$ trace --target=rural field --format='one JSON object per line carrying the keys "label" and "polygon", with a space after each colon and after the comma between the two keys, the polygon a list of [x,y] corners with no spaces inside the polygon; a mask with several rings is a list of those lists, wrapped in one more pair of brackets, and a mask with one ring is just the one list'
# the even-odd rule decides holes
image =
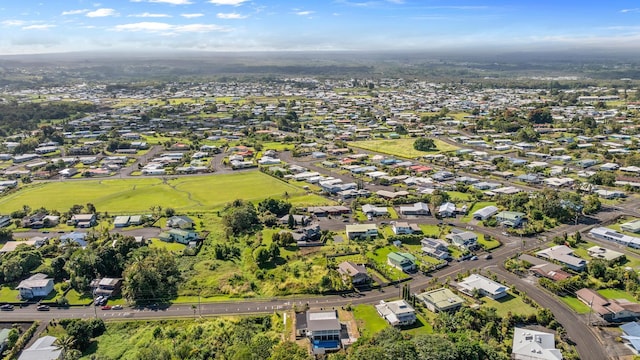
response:
{"label": "rural field", "polygon": [[89,180],[81,181],[48,182],[25,186],[19,190],[0,199],[0,213],[9,213],[27,205],[34,209],[42,207],[53,210],[66,211],[75,204],[93,203],[99,211],[113,213],[132,213],[147,212],[153,206],[171,207],[178,211],[210,210],[218,208],[235,199],[243,199],[251,201],[258,201],[268,197],[281,198],[287,196],[289,201],[296,205],[312,205],[329,202],[323,198],[309,193],[300,188],[259,172],[253,172],[163,179],[157,178]]}
{"label": "rural field", "polygon": [[384,140],[374,140],[358,141],[349,143],[349,147],[361,148],[361,149],[373,151],[406,158],[415,158],[426,155],[433,154],[438,154],[443,152],[454,151],[459,148],[434,138],[433,140],[437,148],[432,151],[423,151],[415,150],[413,147],[416,138],[402,138],[404,139]]}

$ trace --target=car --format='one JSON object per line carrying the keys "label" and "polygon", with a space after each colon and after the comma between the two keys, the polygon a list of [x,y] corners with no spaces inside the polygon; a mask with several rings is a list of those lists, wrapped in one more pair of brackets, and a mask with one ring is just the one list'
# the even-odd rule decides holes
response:
{"label": "car", "polygon": [[504,236],[509,237],[510,236],[509,233],[505,232],[500,233]]}
{"label": "car", "polygon": [[342,222],[347,223],[350,221],[348,218],[346,218],[342,220]]}
{"label": "car", "polygon": [[113,310],[122,310],[123,308],[123,306],[121,305],[115,305],[110,308]]}
{"label": "car", "polygon": [[487,254],[489,255],[485,255],[484,259],[487,260],[489,260],[493,258],[491,254]]}
{"label": "car", "polygon": [[44,231],[40,231],[42,232],[40,233],[47,234],[51,231],[46,230],[42,230]]}
{"label": "car", "polygon": [[10,304],[3,304],[5,305],[1,305],[0,308],[1,311],[12,311],[14,308],[14,306]]}
{"label": "car", "polygon": [[383,221],[379,223],[381,224],[379,225],[387,225],[387,222]]}
{"label": "car", "polygon": [[473,261],[478,260],[478,257],[477,256],[473,256],[469,259]]}
{"label": "car", "polygon": [[62,234],[66,233],[64,232],[66,231],[60,230],[58,231],[57,232],[57,233]]}
{"label": "car", "polygon": [[43,304],[39,304],[36,308],[37,311],[49,311],[50,309],[51,308],[47,305]]}
{"label": "car", "polygon": [[103,296],[99,296],[94,299],[94,305],[99,306],[97,305],[101,305],[100,304],[104,298]]}
{"label": "car", "polygon": [[104,305],[106,306],[102,306],[101,309],[104,310],[111,310],[112,308],[112,306],[108,305]]}

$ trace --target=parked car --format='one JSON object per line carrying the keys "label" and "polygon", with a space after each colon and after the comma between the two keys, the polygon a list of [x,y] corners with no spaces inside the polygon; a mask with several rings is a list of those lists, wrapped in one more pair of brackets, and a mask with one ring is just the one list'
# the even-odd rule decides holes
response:
{"label": "parked car", "polygon": [[474,255],[475,256],[473,256],[469,259],[473,261],[478,260],[478,257]]}
{"label": "parked car", "polygon": [[1,305],[0,308],[1,311],[12,311],[14,308],[14,306],[10,304],[3,304],[5,305]]}
{"label": "parked car", "polygon": [[123,306],[121,305],[115,305],[110,308],[113,310],[122,310],[123,308]]}
{"label": "parked car", "polygon": [[112,306],[108,305],[104,305],[106,306],[102,306],[101,309],[104,310],[111,310],[112,308]]}
{"label": "parked car", "polygon": [[39,304],[36,308],[37,311],[49,311],[50,309],[51,308],[47,305],[43,304]]}
{"label": "parked car", "polygon": [[489,255],[485,255],[484,259],[487,260],[489,260],[493,258],[491,254],[487,254]]}

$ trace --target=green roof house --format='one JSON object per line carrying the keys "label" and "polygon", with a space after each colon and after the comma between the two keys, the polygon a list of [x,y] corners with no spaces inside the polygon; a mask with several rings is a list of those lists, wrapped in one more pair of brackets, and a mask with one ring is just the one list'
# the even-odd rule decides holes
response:
{"label": "green roof house", "polygon": [[415,270],[416,266],[415,265],[416,257],[409,253],[399,252],[392,252],[387,255],[388,264],[402,271],[407,272]]}
{"label": "green roof house", "polygon": [[519,227],[525,220],[526,214],[521,212],[509,211],[502,211],[495,215],[496,219],[500,225],[506,226],[514,228]]}

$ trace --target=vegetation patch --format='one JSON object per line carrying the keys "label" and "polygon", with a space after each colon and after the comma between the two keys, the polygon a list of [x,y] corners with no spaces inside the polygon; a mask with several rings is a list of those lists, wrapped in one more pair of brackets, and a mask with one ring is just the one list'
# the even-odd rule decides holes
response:
{"label": "vegetation patch", "polygon": [[370,140],[353,142],[349,143],[349,146],[400,157],[407,158],[415,158],[430,154],[435,154],[445,152],[453,151],[459,148],[437,139],[433,139],[436,149],[428,152],[416,150],[414,147],[415,138],[401,138],[403,139],[385,140]]}

